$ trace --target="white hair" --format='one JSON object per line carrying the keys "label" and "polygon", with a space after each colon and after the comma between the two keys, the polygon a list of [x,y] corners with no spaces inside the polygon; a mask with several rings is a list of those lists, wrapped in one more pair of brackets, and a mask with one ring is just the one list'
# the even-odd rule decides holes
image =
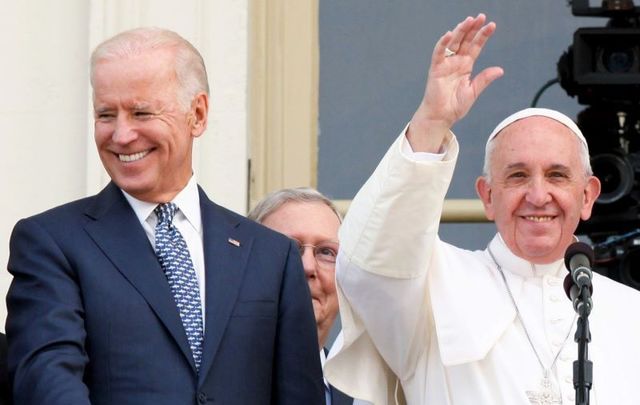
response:
{"label": "white hair", "polygon": [[94,75],[97,64],[102,61],[136,56],[147,52],[159,49],[174,49],[174,67],[178,85],[178,102],[183,109],[187,110],[196,94],[203,92],[209,95],[209,88],[206,70],[202,56],[191,43],[176,33],[166,29],[151,27],[143,27],[122,32],[98,45],[91,55],[90,76],[92,87],[94,83]]}
{"label": "white hair", "polygon": [[297,188],[286,188],[273,192],[262,199],[249,213],[247,217],[259,223],[263,223],[266,218],[277,210],[286,203],[290,202],[307,203],[311,203],[318,202],[327,205],[336,215],[341,223],[342,218],[339,212],[331,200],[315,189],[307,187],[299,187]]}

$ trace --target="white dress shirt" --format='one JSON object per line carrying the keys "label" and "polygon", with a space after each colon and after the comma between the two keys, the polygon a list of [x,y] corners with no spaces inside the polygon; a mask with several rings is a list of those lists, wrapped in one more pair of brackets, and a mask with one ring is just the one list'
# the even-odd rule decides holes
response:
{"label": "white dress shirt", "polygon": [[[180,191],[172,201],[179,208],[172,222],[178,229],[185,240],[191,256],[199,286],[202,312],[203,332],[205,319],[205,275],[202,222],[198,189],[194,174],[184,189]],[[139,200],[122,190],[125,197],[133,209],[155,251],[155,227],[157,223],[157,218],[153,210],[159,205]]]}

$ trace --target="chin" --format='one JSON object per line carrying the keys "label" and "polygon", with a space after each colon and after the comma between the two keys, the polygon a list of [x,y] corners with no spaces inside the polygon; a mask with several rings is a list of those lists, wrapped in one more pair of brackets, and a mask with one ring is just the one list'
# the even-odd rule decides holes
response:
{"label": "chin", "polygon": [[[526,257],[535,258],[553,256],[561,245],[562,241],[558,236],[525,235],[516,238],[515,245],[522,255],[526,255]],[[518,241],[522,241],[519,244]]]}
{"label": "chin", "polygon": [[526,256],[526,259],[536,264],[546,264],[551,263],[563,257],[563,253],[556,250],[554,245],[554,249],[530,249],[524,252]]}
{"label": "chin", "polygon": [[133,178],[128,176],[121,176],[113,179],[114,183],[123,190],[132,196],[148,194],[153,190],[154,182],[150,181],[146,179],[137,178]]}

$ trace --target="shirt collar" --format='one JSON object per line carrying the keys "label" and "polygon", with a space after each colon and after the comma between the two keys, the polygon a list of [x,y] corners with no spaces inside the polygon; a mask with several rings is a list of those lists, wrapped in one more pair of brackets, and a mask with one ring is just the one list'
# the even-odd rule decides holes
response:
{"label": "shirt collar", "polygon": [[490,248],[500,266],[505,270],[525,278],[540,277],[547,275],[558,277],[563,276],[566,272],[563,258],[548,264],[534,264],[514,254],[508,247],[498,232],[490,244]]}
{"label": "shirt collar", "polygon": [[[199,195],[195,175],[192,175],[188,183],[174,198],[171,202],[175,203],[192,226],[200,233],[202,226],[202,221],[200,213]],[[125,197],[131,206],[140,222],[145,223],[154,210],[158,205],[158,203],[148,202],[137,199],[123,190],[122,191]]]}

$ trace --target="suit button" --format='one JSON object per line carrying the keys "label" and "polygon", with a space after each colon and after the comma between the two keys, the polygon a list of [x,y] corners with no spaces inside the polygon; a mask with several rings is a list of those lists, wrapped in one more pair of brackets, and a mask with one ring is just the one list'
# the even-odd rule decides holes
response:
{"label": "suit button", "polygon": [[203,392],[199,392],[197,396],[197,400],[198,404],[205,404],[207,401],[207,395]]}

